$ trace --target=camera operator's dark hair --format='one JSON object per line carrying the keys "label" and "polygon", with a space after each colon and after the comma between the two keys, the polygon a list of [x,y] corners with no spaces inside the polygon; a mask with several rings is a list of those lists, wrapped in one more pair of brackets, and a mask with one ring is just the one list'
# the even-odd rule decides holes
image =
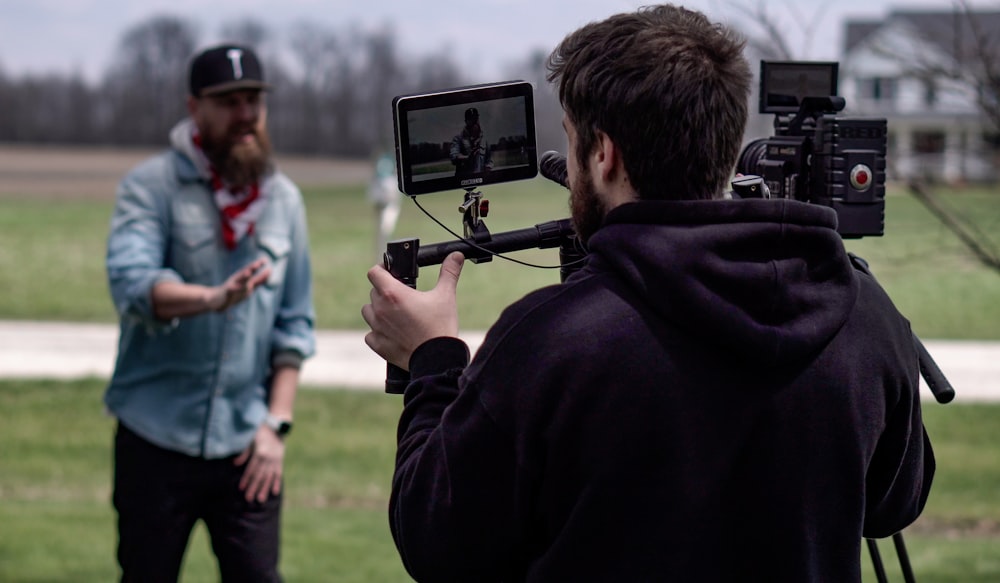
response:
{"label": "camera operator's dark hair", "polygon": [[625,168],[640,198],[711,198],[722,193],[736,163],[746,123],[752,72],[742,53],[745,40],[729,28],[710,22],[703,14],[672,5],[663,5],[644,8],[587,25],[566,37],[554,50],[548,60],[548,81],[559,83],[559,98],[578,134],[577,160],[583,165],[596,144],[598,130],[605,132],[622,152]]}

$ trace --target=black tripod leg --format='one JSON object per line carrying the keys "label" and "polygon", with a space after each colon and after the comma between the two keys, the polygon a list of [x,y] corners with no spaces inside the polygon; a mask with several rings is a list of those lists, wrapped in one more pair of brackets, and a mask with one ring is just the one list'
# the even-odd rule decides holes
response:
{"label": "black tripod leg", "polygon": [[905,583],[915,583],[915,578],[910,563],[901,532],[894,534],[893,536],[893,540],[904,578]]}
{"label": "black tripod leg", "polygon": [[879,583],[888,583],[888,581],[878,548],[875,539],[865,539],[868,547],[876,577]]}

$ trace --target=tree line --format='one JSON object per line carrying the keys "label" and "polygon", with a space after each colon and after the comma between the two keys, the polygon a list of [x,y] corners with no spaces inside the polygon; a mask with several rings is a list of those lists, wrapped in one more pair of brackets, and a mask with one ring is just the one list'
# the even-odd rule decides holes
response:
{"label": "tree line", "polygon": [[[330,28],[307,22],[292,26],[280,43],[275,31],[253,19],[229,22],[220,28],[219,40],[252,47],[261,58],[267,79],[275,88],[268,95],[268,126],[277,152],[359,158],[393,147],[391,103],[394,96],[468,85],[471,80],[447,54],[402,55],[391,25],[367,32],[354,27]],[[112,146],[165,146],[170,128],[186,115],[189,59],[203,46],[196,22],[177,16],[159,15],[139,23],[122,33],[114,58],[97,83],[88,83],[79,75],[28,75],[15,79],[0,72],[0,143],[69,144]],[[544,78],[545,53],[537,51],[509,67],[507,79],[522,79],[534,82],[539,149],[560,149],[565,143],[560,126],[561,108]]]}
{"label": "tree line", "polygon": [[[391,104],[393,96],[464,86],[474,82],[445,51],[423,55],[403,54],[392,26],[366,31],[349,25],[335,28],[305,21],[277,31],[251,18],[224,23],[215,38],[253,48],[262,61],[268,82],[275,87],[268,95],[268,125],[275,149],[282,153],[367,159],[394,146]],[[185,101],[188,89],[188,65],[193,54],[204,46],[196,21],[175,15],[157,15],[122,32],[113,59],[96,83],[85,81],[81,75],[28,75],[14,79],[0,70],[0,142],[9,143],[165,147],[170,128],[186,115]],[[546,80],[547,49],[526,50],[524,58],[507,66],[500,81],[519,79],[534,84],[536,141],[539,154],[547,150],[565,151],[565,136],[561,126],[562,110],[554,89]],[[771,131],[771,120],[752,113],[747,135],[765,136]],[[749,57],[774,55],[766,42],[750,42]]]}
{"label": "tree line", "polygon": [[[223,24],[217,36],[222,41],[253,47],[263,61],[266,76],[276,89],[269,94],[269,126],[276,149],[281,152],[342,157],[368,157],[393,146],[391,104],[393,96],[468,85],[471,78],[445,53],[403,56],[391,25],[367,32],[351,26],[331,28],[307,21],[278,32],[253,19],[242,19]],[[162,15],[143,20],[122,34],[114,58],[96,84],[86,82],[79,74],[9,77],[0,66],[0,142],[118,146],[164,146],[170,127],[184,117],[189,59],[202,45],[198,24],[180,16]],[[980,31],[972,25],[978,53],[969,57],[969,63],[944,72],[908,62],[906,68],[918,76],[949,77],[964,83],[979,97],[981,111],[994,128],[1000,128],[1000,73],[995,56],[996,31]],[[522,61],[509,65],[502,80],[524,79],[534,84],[538,151],[565,149],[559,102],[545,77],[545,50],[527,51]],[[795,57],[761,2],[755,12],[735,0],[729,4],[749,15],[740,26],[749,37],[748,56],[754,64],[760,58],[791,59]],[[965,0],[955,0],[955,26],[975,22],[974,13]],[[752,113],[747,135],[762,136],[770,133],[770,119]],[[754,25],[768,34],[753,33]]]}

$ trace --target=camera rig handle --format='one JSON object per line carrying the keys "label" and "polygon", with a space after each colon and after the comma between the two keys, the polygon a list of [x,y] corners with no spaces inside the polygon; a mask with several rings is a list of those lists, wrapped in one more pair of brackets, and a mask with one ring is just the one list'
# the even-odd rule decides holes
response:
{"label": "camera rig handle", "polygon": [[[388,242],[383,260],[384,266],[396,279],[414,288],[420,267],[440,264],[450,254],[456,251],[461,252],[466,258],[475,262],[489,261],[493,255],[535,248],[544,249],[559,247],[560,265],[560,274],[563,281],[574,271],[586,253],[576,236],[570,219],[559,219],[520,229],[483,236],[489,232],[481,221],[476,224],[477,236],[431,244],[421,247],[418,238],[402,239]],[[402,394],[410,380],[409,373],[398,366],[388,363],[385,387],[387,393]]]}

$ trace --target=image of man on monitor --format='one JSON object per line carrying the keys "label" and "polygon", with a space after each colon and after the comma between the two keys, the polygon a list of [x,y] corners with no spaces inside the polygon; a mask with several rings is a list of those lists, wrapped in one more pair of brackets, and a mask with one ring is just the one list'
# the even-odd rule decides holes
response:
{"label": "image of man on monitor", "polygon": [[476,175],[493,169],[492,154],[479,122],[479,113],[477,108],[471,107],[465,110],[464,116],[465,124],[461,132],[452,139],[450,151],[450,158],[455,167],[455,176],[460,177]]}

